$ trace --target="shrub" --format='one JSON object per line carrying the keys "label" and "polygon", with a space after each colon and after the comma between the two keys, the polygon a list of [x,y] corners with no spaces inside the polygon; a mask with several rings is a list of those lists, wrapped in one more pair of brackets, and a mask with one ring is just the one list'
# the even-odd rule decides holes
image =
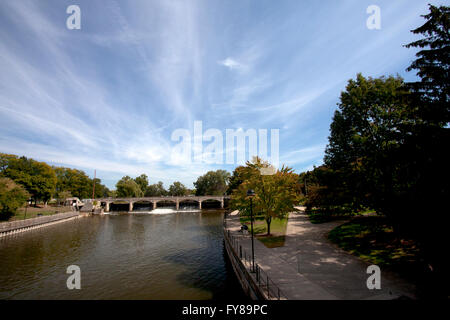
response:
{"label": "shrub", "polygon": [[8,178],[0,178],[0,220],[7,220],[16,213],[17,209],[23,206],[29,197],[29,195],[22,186],[18,185],[12,180]]}

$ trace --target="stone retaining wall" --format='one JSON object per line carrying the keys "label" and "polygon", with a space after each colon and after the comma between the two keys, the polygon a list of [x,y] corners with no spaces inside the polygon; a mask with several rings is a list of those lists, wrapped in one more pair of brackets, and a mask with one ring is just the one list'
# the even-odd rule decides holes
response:
{"label": "stone retaining wall", "polygon": [[264,293],[262,293],[259,287],[255,282],[253,278],[247,269],[242,262],[237,253],[234,249],[230,242],[226,228],[223,229],[225,247],[229,258],[231,262],[234,271],[243,289],[247,296],[254,300],[266,300]]}
{"label": "stone retaining wall", "polygon": [[50,225],[57,223],[74,219],[79,217],[79,212],[64,212],[66,213],[61,213],[33,218],[30,219],[7,222],[0,223],[0,237],[21,232],[38,228]]}

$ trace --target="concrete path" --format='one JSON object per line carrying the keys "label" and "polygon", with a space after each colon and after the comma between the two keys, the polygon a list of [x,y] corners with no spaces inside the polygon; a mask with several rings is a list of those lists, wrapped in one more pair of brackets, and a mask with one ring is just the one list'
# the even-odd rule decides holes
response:
{"label": "concrete path", "polygon": [[[367,279],[370,275],[366,273],[368,264],[356,257],[347,253],[330,242],[326,237],[328,232],[345,221],[336,221],[319,224],[311,224],[304,212],[295,212],[290,214],[288,222],[285,246],[277,248],[267,248],[260,241],[255,239],[255,260],[277,285],[288,300],[331,299],[395,299],[403,296],[414,298],[415,288],[397,276],[381,268],[381,290],[368,290],[366,283]],[[235,215],[227,218],[227,227],[237,239],[239,243],[247,253],[251,254],[251,240],[250,235],[244,235],[238,231],[240,227],[239,217]]]}

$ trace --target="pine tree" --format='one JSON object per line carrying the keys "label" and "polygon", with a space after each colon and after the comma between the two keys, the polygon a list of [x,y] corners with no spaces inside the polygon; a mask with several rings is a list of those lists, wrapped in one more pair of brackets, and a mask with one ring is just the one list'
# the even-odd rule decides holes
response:
{"label": "pine tree", "polygon": [[423,25],[411,31],[415,34],[419,34],[424,36],[424,38],[408,44],[404,47],[411,48],[421,48],[416,54],[417,59],[407,68],[407,71],[417,70],[417,74],[421,79],[421,81],[415,82],[409,84],[411,88],[418,96],[420,101],[420,105],[417,109],[418,113],[418,118],[428,124],[434,124],[440,126],[446,126],[450,120],[449,90],[450,82],[449,76],[450,52],[450,36],[449,32],[450,22],[450,7],[446,6],[437,7],[429,4],[430,13],[421,16],[428,20]]}

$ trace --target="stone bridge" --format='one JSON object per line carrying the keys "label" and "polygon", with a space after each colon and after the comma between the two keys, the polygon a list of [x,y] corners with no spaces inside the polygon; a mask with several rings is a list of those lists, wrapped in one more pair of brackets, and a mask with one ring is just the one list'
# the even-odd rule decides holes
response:
{"label": "stone bridge", "polygon": [[129,211],[133,211],[133,207],[135,203],[151,203],[153,209],[156,209],[159,202],[171,202],[175,204],[176,208],[178,211],[180,203],[184,202],[189,203],[197,203],[200,209],[202,209],[202,202],[210,200],[220,202],[220,206],[223,210],[225,200],[229,200],[229,196],[165,196],[167,197],[161,196],[163,197],[148,197],[126,198],[106,198],[94,199],[97,201],[104,207],[106,212],[110,212],[110,204],[120,204],[129,203]]}

